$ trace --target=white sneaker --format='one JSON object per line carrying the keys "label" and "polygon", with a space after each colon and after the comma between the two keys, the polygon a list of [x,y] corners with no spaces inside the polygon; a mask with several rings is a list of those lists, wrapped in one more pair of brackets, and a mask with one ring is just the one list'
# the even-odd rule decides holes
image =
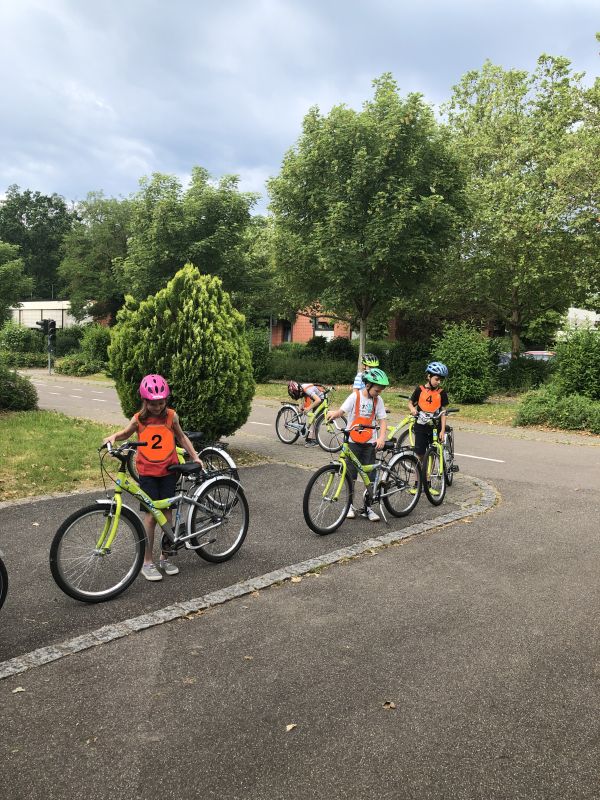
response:
{"label": "white sneaker", "polygon": [[372,522],[376,522],[380,520],[380,516],[375,512],[373,510],[371,507],[367,507],[367,509],[361,513],[361,517],[365,518]]}
{"label": "white sneaker", "polygon": [[356,513],[354,507],[351,505],[346,515],[347,520],[348,519],[352,519],[356,518]]}
{"label": "white sneaker", "polygon": [[150,563],[146,564],[143,564],[141,572],[146,579],[150,581],[158,581],[162,580],[163,576],[159,571],[154,563]]}
{"label": "white sneaker", "polygon": [[161,558],[159,562],[159,566],[166,574],[171,576],[179,573],[179,568],[172,562],[167,559]]}

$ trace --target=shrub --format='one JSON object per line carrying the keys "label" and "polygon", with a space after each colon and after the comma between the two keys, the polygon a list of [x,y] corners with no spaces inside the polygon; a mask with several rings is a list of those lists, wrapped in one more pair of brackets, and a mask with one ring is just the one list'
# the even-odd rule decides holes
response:
{"label": "shrub", "polygon": [[276,380],[288,380],[292,379],[302,382],[312,382],[329,385],[352,384],[356,373],[356,363],[345,361],[333,361],[318,359],[301,358],[290,356],[284,352],[274,351],[270,369],[270,378]]}
{"label": "shrub", "polygon": [[138,388],[142,377],[149,373],[160,373],[166,377],[172,389],[172,405],[177,411],[184,427],[202,429],[209,439],[231,434],[245,422],[250,412],[254,388],[251,355],[244,333],[244,318],[233,306],[219,278],[202,274],[191,264],[186,264],[159,293],[139,302],[128,296],[124,307],[118,313],[109,351],[109,363],[125,416],[130,417],[140,406]]}
{"label": "shrub", "polygon": [[55,364],[55,370],[57,373],[75,376],[84,376],[98,373],[104,371],[105,364],[103,363],[90,361],[87,356],[82,353],[75,353],[57,360]]}
{"label": "shrub", "polygon": [[108,349],[111,339],[110,328],[95,323],[89,325],[84,328],[80,346],[80,351],[83,357],[91,364],[107,364],[108,360]]}
{"label": "shrub", "polygon": [[328,340],[321,336],[314,336],[306,343],[303,355],[307,358],[314,358],[323,357],[324,355]]}
{"label": "shrub", "polygon": [[84,330],[83,326],[75,325],[68,328],[58,329],[56,333],[56,339],[55,354],[57,358],[75,352],[79,349]]}
{"label": "shrub", "polygon": [[459,402],[482,403],[491,392],[492,384],[488,346],[488,340],[477,330],[463,323],[446,326],[442,336],[433,340],[432,359],[442,361],[448,367],[450,376],[446,386],[453,401]]}
{"label": "shrub", "polygon": [[516,392],[534,389],[538,387],[549,379],[553,371],[553,361],[538,361],[527,358],[521,357],[511,360],[505,367],[495,367],[495,382],[497,387],[510,392]]}
{"label": "shrub", "polygon": [[285,342],[273,348],[273,352],[282,352],[288,355],[293,355],[299,357],[301,357],[304,352],[306,346],[304,344],[295,342]]}
{"label": "shrub", "polygon": [[431,345],[429,341],[408,339],[404,338],[390,343],[389,349],[385,365],[386,371],[397,379],[412,377],[415,370],[415,362],[418,362],[419,366],[420,374],[417,380],[421,380],[423,376],[423,370],[429,358],[430,349]]}
{"label": "shrub", "polygon": [[29,379],[3,366],[0,366],[0,410],[5,411],[23,411],[32,410],[37,407],[37,393],[33,385]]}
{"label": "shrub", "polygon": [[557,343],[553,382],[565,394],[579,394],[584,395],[594,400],[600,400],[600,382],[598,378],[600,371],[600,332],[589,329],[580,329],[568,333],[565,339]]}
{"label": "shrub", "polygon": [[17,352],[0,350],[0,363],[8,367],[15,368],[33,368],[46,367],[48,363],[48,357],[47,353],[41,352]]}
{"label": "shrub", "polygon": [[523,398],[517,410],[515,425],[542,425],[571,430],[587,430],[600,435],[600,402],[591,400],[583,395],[564,395],[558,387],[550,385],[541,389],[527,393]]}
{"label": "shrub", "polygon": [[246,328],[246,339],[251,353],[253,373],[254,380],[258,382],[264,381],[268,378],[271,359],[271,353],[269,349],[269,333],[268,329],[252,328]]}
{"label": "shrub", "polygon": [[15,353],[36,353],[45,351],[45,337],[41,334],[41,330],[32,329],[22,325],[11,322],[6,322],[0,329],[0,350],[6,350]]}
{"label": "shrub", "polygon": [[357,361],[357,350],[349,339],[344,337],[335,337],[328,341],[325,349],[325,353],[327,357],[333,360],[340,360]]}

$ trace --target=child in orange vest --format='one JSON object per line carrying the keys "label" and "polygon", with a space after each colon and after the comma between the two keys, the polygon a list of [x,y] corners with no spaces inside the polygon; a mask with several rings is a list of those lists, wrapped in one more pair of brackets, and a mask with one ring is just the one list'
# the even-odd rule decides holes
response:
{"label": "child in orange vest", "polygon": [[[149,374],[142,379],[139,390],[143,407],[132,418],[128,426],[105,439],[103,443],[114,445],[115,441],[127,439],[136,432],[139,441],[145,441],[147,445],[138,448],[136,460],[140,486],[154,501],[175,496],[177,476],[167,469],[172,464],[177,464],[176,439],[194,462],[202,464],[191,442],[181,428],[176,412],[166,404],[170,391],[167,381],[159,374]],[[142,575],[149,581],[162,581],[162,574],[153,561],[153,551],[155,524],[155,518],[142,505],[144,525],[147,539]],[[167,555],[162,551],[159,566],[168,575],[176,575],[180,569],[168,559]],[[172,523],[172,513],[170,509],[164,511],[168,521]]]}
{"label": "child in orange vest", "polygon": [[[350,432],[349,448],[363,465],[374,464],[377,450],[383,449],[386,439],[387,423],[385,406],[380,394],[390,382],[384,371],[378,368],[370,368],[363,375],[365,389],[354,389],[339,409],[328,413],[328,421],[346,415],[349,430],[355,422],[370,425],[380,424],[379,431],[368,429]],[[373,522],[379,521],[380,517],[370,506],[370,497],[367,493],[364,509],[359,514]],[[356,481],[357,473],[356,467],[348,460],[348,471],[352,480]],[[357,510],[353,502],[347,514],[347,518],[355,519]]]}
{"label": "child in orange vest", "polygon": [[[447,393],[441,386],[442,381],[448,377],[448,368],[441,362],[434,361],[429,363],[426,368],[427,382],[422,386],[416,387],[408,403],[409,411],[416,419],[414,428],[415,440],[415,451],[421,462],[429,444],[433,442],[433,429],[430,422],[435,412],[448,406],[448,398]],[[446,422],[446,415],[442,415],[434,423],[438,429],[438,437],[440,441],[444,441]]]}

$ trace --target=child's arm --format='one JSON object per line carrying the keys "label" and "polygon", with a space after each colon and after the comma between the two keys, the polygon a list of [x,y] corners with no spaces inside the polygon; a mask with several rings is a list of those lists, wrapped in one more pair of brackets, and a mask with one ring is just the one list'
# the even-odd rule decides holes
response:
{"label": "child's arm", "polygon": [[137,431],[138,427],[137,419],[133,416],[128,426],[117,432],[107,437],[102,441],[105,446],[109,441],[111,445],[114,445],[116,440],[117,441],[128,439],[131,435]]}
{"label": "child's arm", "polygon": [[173,429],[177,439],[186,451],[192,461],[203,466],[203,463],[199,457],[189,437],[185,434],[180,425],[179,420],[177,415],[175,415],[173,421]]}

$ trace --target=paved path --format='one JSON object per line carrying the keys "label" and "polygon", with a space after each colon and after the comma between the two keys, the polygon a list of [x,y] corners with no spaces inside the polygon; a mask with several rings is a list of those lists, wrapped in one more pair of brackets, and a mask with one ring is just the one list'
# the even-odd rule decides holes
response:
{"label": "paved path", "polygon": [[[597,619],[600,606],[598,582],[600,495],[598,439],[467,426],[460,430],[461,473],[452,492],[466,489],[469,473],[493,483],[501,494],[500,504],[490,513],[470,517],[371,554],[350,559],[293,583],[291,579],[206,610],[0,681],[4,730],[0,745],[0,796],[14,798],[295,798],[473,798],[581,799],[598,797],[599,724]],[[299,525],[295,497],[301,466],[282,469],[269,465],[245,471],[260,523],[239,555],[259,565],[276,542],[286,557],[313,540]],[[97,624],[92,612],[57,595],[55,604],[36,620],[36,627],[75,625]],[[282,522],[271,532],[272,518],[258,512],[271,469],[286,501]],[[130,599],[153,608],[154,592],[173,592],[173,583],[133,585]],[[239,439],[262,453],[273,430],[248,424]],[[329,548],[360,539],[363,532],[347,526],[318,544]],[[281,445],[274,457],[306,463],[318,454]],[[207,578],[217,573],[191,560],[180,577],[189,582],[198,571]],[[267,422],[270,403],[255,404],[250,422]],[[30,509],[16,506],[12,538]],[[52,502],[37,506],[50,528]],[[109,617],[127,611],[115,602],[104,606]],[[1,624],[17,607],[5,606]],[[43,584],[41,569],[29,582]],[[26,630],[19,605],[17,625]]]}

